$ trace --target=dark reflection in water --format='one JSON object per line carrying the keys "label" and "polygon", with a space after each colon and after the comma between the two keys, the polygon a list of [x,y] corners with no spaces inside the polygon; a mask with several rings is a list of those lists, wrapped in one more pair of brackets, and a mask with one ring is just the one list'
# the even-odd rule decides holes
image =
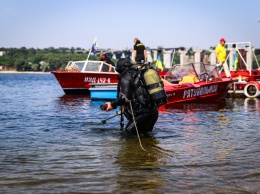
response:
{"label": "dark reflection in water", "polygon": [[165,112],[172,110],[179,110],[183,112],[184,111],[195,111],[193,110],[200,111],[215,111],[224,110],[227,108],[227,104],[226,100],[224,100],[214,103],[210,102],[212,103],[180,103],[176,104],[166,105],[161,106],[159,110],[162,112],[167,111]]}
{"label": "dark reflection in water", "polygon": [[145,190],[149,190],[154,191],[162,189],[164,184],[163,180],[160,174],[160,166],[158,162],[161,158],[161,156],[157,156],[152,152],[151,148],[156,147],[158,143],[157,139],[153,137],[142,138],[142,144],[148,151],[141,151],[139,143],[136,138],[127,138],[129,139],[121,138],[122,143],[119,148],[118,155],[115,163],[119,168],[120,172],[117,175],[117,183],[119,186],[119,190],[127,192],[137,191],[141,188]]}
{"label": "dark reflection in water", "polygon": [[106,112],[99,109],[103,101],[92,101],[86,96],[65,96],[53,75],[38,75],[0,74],[0,122],[0,187],[1,193],[157,193],[260,193],[260,187],[260,150],[259,131],[260,99],[226,99],[218,103],[204,103],[200,104],[186,103],[172,106],[161,107],[159,118],[152,133],[141,137],[141,143],[146,151],[142,151],[137,137],[127,135],[120,131],[119,117],[112,118],[103,125],[101,121],[114,115],[116,111]]}

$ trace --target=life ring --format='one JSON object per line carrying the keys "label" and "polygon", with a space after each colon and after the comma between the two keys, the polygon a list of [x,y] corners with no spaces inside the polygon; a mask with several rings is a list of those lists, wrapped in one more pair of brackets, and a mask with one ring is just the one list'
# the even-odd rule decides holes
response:
{"label": "life ring", "polygon": [[259,85],[256,81],[256,83],[252,82],[250,82],[245,86],[244,91],[244,95],[249,98],[254,98],[259,96]]}

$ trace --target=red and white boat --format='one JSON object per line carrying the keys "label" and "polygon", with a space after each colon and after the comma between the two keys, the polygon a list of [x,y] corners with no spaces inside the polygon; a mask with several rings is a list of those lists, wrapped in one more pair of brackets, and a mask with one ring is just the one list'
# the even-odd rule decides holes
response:
{"label": "red and white boat", "polygon": [[[233,79],[233,82],[230,88],[229,93],[231,95],[235,96],[235,94],[241,94],[246,97],[251,98],[260,97],[260,67],[255,54],[254,52],[254,48],[252,47],[250,42],[236,42],[234,43],[226,43],[227,47],[227,49],[229,52],[227,57],[226,62],[229,66],[229,70],[230,74]],[[224,71],[223,73],[221,73],[222,77],[226,77],[226,75]],[[253,59],[255,59],[255,63],[253,67]]]}
{"label": "red and white boat", "polygon": [[65,69],[66,70],[58,70],[50,72],[56,77],[56,78],[66,95],[82,95],[89,94],[89,89],[93,83],[117,83],[118,81],[119,74],[116,72],[114,67],[112,65],[112,71],[110,72],[103,72],[101,71],[102,67],[106,65],[109,66],[110,65],[106,63],[101,61],[90,61],[88,60],[84,61],[70,61]]}
{"label": "red and white boat", "polygon": [[209,64],[205,64],[201,63],[197,64],[189,63],[191,64],[180,65],[176,65],[168,72],[164,75],[164,80],[168,81],[164,86],[166,92],[168,97],[168,102],[166,106],[177,103],[186,102],[216,102],[221,100],[225,98],[228,92],[230,84],[232,83],[232,78],[221,78],[218,67]]}

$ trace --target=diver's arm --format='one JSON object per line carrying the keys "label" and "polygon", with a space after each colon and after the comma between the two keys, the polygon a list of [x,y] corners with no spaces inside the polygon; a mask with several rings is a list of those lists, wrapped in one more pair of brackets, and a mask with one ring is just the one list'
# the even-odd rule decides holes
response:
{"label": "diver's arm", "polygon": [[[131,98],[132,87],[131,86],[131,76],[129,75],[124,75],[126,76],[122,78],[120,82],[122,84],[120,85],[121,91],[119,97],[115,100],[111,102],[107,102],[106,104],[108,104],[108,108],[106,110],[108,111],[113,109],[110,108],[113,108],[114,109],[118,106],[124,105],[128,103],[127,100]],[[110,106],[111,104],[111,107]]]}

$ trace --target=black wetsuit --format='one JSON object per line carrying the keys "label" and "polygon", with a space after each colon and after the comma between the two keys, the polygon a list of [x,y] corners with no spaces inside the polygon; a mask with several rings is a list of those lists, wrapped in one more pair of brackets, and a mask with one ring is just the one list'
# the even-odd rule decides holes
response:
{"label": "black wetsuit", "polygon": [[[132,114],[131,105],[133,110],[134,114],[134,117],[137,127],[139,133],[146,133],[152,131],[155,124],[158,118],[158,109],[154,103],[148,103],[150,104],[145,106],[141,104],[135,99],[135,95],[133,83],[133,79],[132,75],[137,72],[135,71],[137,70],[129,68],[123,70],[125,71],[121,74],[119,82],[121,90],[121,94],[119,96],[115,101],[111,102],[111,105],[115,108],[118,106],[125,105],[124,114],[129,121],[126,126],[125,129],[126,132],[132,134],[136,134],[136,129]],[[131,100],[131,104],[125,98],[125,97],[129,100]]]}
{"label": "black wetsuit", "polygon": [[144,60],[145,61],[144,53],[145,47],[145,45],[138,40],[137,40],[135,45],[134,46],[134,50],[136,50],[136,54],[135,59],[136,62],[141,62],[141,60]]}

